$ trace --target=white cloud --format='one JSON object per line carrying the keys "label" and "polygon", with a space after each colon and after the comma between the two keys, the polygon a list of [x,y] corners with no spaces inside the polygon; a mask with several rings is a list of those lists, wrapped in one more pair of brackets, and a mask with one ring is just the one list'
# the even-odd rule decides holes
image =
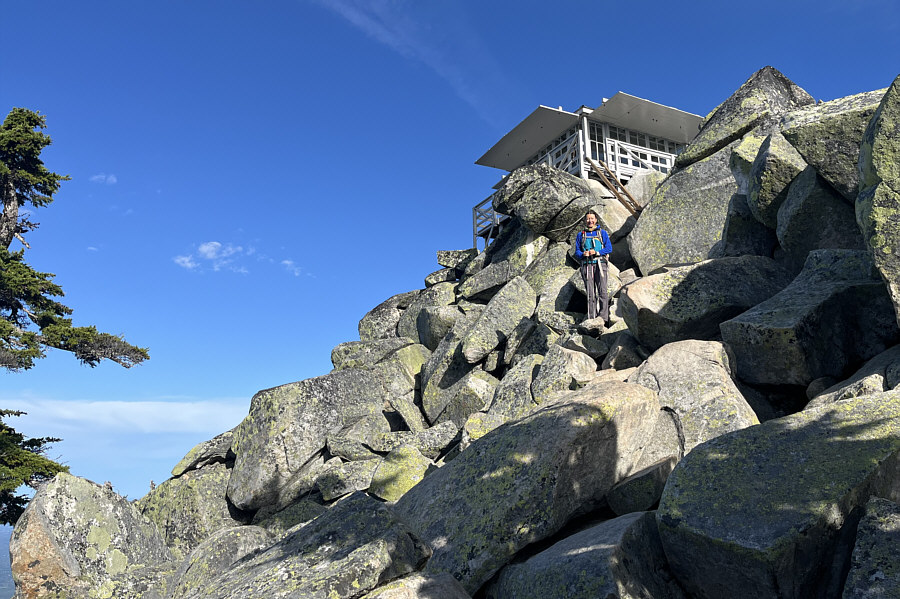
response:
{"label": "white cloud", "polygon": [[286,270],[290,273],[295,276],[299,276],[303,272],[303,268],[297,265],[291,260],[281,260],[281,264],[286,268]]}
{"label": "white cloud", "polygon": [[183,256],[176,256],[173,260],[175,263],[184,268],[190,270],[196,269],[200,265],[195,261],[194,261],[192,256],[188,255],[187,256],[181,255]]}
{"label": "white cloud", "polygon": [[105,173],[102,173],[92,176],[88,179],[92,182],[110,185],[113,185],[117,183],[117,179],[116,175],[112,174],[106,175]]}
{"label": "white cloud", "polygon": [[217,241],[211,241],[200,244],[198,251],[202,257],[211,260],[222,259],[232,255],[242,253],[242,247],[229,244],[224,245]]}
{"label": "white cloud", "polygon": [[247,415],[249,403],[246,399],[228,399],[197,401],[98,401],[78,400],[74,401],[54,400],[12,400],[4,399],[4,407],[23,411],[28,414],[17,418],[27,422],[28,430],[34,429],[66,437],[66,431],[74,430],[113,433],[148,434],[175,433],[198,433],[213,435],[226,431],[238,424]]}
{"label": "white cloud", "polygon": [[86,249],[89,251],[96,252],[100,250],[96,247],[92,246],[88,246]]}
{"label": "white cloud", "polygon": [[216,241],[208,241],[199,244],[195,254],[176,256],[173,260],[180,266],[192,270],[205,266],[214,271],[226,270],[244,275],[249,272],[246,267],[236,264],[235,260],[245,253],[242,246]]}

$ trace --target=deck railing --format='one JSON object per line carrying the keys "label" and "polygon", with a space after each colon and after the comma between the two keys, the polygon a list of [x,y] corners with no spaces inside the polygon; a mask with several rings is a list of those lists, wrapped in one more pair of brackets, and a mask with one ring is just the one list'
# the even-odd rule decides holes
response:
{"label": "deck railing", "polygon": [[490,240],[498,234],[500,225],[507,217],[498,214],[493,208],[492,201],[495,194],[492,194],[473,208],[473,247],[477,249],[478,246],[477,241],[479,237],[485,238],[485,248],[490,242]]}

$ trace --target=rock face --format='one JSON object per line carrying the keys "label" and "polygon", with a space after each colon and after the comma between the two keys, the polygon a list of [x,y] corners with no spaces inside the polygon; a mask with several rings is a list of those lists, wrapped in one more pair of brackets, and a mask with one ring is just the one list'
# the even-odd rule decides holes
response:
{"label": "rock face", "polygon": [[848,366],[874,356],[896,342],[898,333],[884,285],[876,277],[870,261],[864,252],[845,250],[817,250],[810,253],[802,272],[790,285],[776,295],[736,317],[721,324],[722,338],[735,352],[738,377],[748,383],[805,385],[822,376],[841,376]]}
{"label": "rock face", "polygon": [[678,421],[684,445],[683,452],[688,453],[698,445],[725,433],[760,423],[732,379],[732,360],[720,342],[688,340],[670,344],[658,349],[627,381],[645,386],[658,393],[660,404],[671,409]]}
{"label": "rock face", "polygon": [[767,66],[753,74],[738,90],[705,119],[697,136],[683,153],[678,156],[675,163],[677,167],[685,167],[713,154],[755,127],[772,123],[783,114],[800,107],[814,104],[813,98],[804,90],[795,84],[774,68]]}
{"label": "rock face", "polygon": [[851,566],[844,589],[843,597],[847,599],[865,599],[900,595],[900,570],[897,565],[900,561],[900,506],[893,502],[873,497],[866,506],[866,512],[858,528],[856,542],[852,556]]}
{"label": "rock face", "polygon": [[719,324],[762,302],[782,290],[791,281],[788,272],[771,259],[758,256],[742,256],[704,261],[693,265],[670,269],[666,272],[641,278],[627,287],[620,299],[620,311],[629,328],[641,344],[649,348],[656,349],[668,343],[685,339],[712,339],[719,335]]}
{"label": "rock face", "polygon": [[787,255],[787,261],[795,273],[800,271],[810,251],[825,248],[865,250],[863,241],[856,223],[852,207],[837,194],[830,185],[817,175],[813,167],[807,167],[790,185],[786,198],[778,211],[777,237],[780,245]]}
{"label": "rock face", "polygon": [[858,189],[857,167],[861,139],[886,90],[881,89],[802,108],[787,115],[782,124],[782,134],[798,151],[804,159],[825,180],[836,189],[850,202],[855,201]]}
{"label": "rock face", "polygon": [[328,432],[337,432],[346,425],[364,416],[380,410],[384,400],[384,392],[372,371],[344,370],[327,375],[258,392],[251,401],[250,413],[235,431],[233,449],[237,456],[228,485],[228,497],[239,509],[254,510],[281,500],[292,479],[301,474],[305,466],[324,448]]}
{"label": "rock face", "polygon": [[675,576],[693,597],[730,597],[737,592],[746,597],[790,597],[835,596],[836,579],[849,556],[836,553],[843,537],[856,525],[851,513],[863,507],[870,496],[897,496],[900,459],[900,393],[891,392],[796,414],[719,437],[695,448],[676,466],[666,486],[657,516],[662,543]]}
{"label": "rock face", "polygon": [[859,154],[859,193],[856,199],[856,217],[876,267],[887,284],[898,319],[900,315],[900,238],[900,166],[900,80],[899,75],[886,93],[866,129]]}
{"label": "rock face", "polygon": [[113,577],[136,567],[156,565],[171,561],[173,557],[156,526],[142,517],[137,508],[109,489],[64,473],[58,475],[38,491],[17,523],[10,545],[12,575],[21,597],[61,596],[83,597]]}
{"label": "rock face", "polygon": [[723,148],[714,154],[682,170],[674,172],[657,189],[653,200],[644,211],[628,238],[628,245],[632,256],[643,274],[649,274],[663,265],[693,263],[707,259],[712,248],[720,241],[731,196],[739,190],[729,167],[732,145]]}
{"label": "rock face", "polygon": [[168,480],[158,486],[136,504],[143,516],[154,522],[165,537],[166,542],[177,554],[185,555],[219,529],[232,527],[241,524],[231,516],[225,495],[225,491],[231,472],[224,464],[220,463],[187,473],[181,477]]}
{"label": "rock face", "polygon": [[667,573],[666,561],[659,541],[653,514],[645,512],[626,515],[603,523],[568,537],[523,563],[506,567],[485,594],[488,599],[541,599],[551,597],[585,598],[594,597],[649,597],[663,599],[680,599],[684,596],[677,584],[664,578]]}
{"label": "rock face", "polygon": [[776,132],[769,136],[762,144],[750,169],[747,200],[748,207],[755,218],[770,229],[777,228],[777,212],[786,197],[789,185],[807,166],[801,155],[780,133]]}
{"label": "rock face", "polygon": [[499,213],[514,215],[530,230],[537,234],[543,235],[554,241],[563,241],[568,239],[572,231],[580,230],[584,214],[592,207],[599,207],[600,218],[598,226],[608,231],[617,231],[624,227],[628,216],[615,201],[605,199],[583,180],[544,164],[518,169],[494,197],[493,206]]}
{"label": "rock face", "polygon": [[[485,436],[451,462],[424,479],[396,504],[397,513],[435,550],[424,571],[452,573],[471,594],[521,548],[556,532],[574,513],[599,500],[616,482],[630,473],[652,428],[652,416],[659,408],[653,393],[636,385],[611,383],[589,386],[521,420],[501,426]],[[446,508],[451,502],[458,507],[450,512]]]}
{"label": "rock face", "polygon": [[479,362],[508,337],[521,320],[530,318],[536,306],[537,300],[535,292],[523,278],[517,277],[504,286],[502,290],[492,298],[483,312],[464,336],[461,348],[464,357],[470,363]]}
{"label": "rock face", "polygon": [[385,582],[413,571],[428,557],[429,551],[405,526],[394,518],[386,508],[364,495],[355,495],[343,501],[308,525],[291,533],[275,544],[247,559],[200,587],[191,597],[214,599],[269,599],[299,597],[328,599],[357,597]]}
{"label": "rock face", "polygon": [[[134,503],[83,479],[61,474],[41,487],[12,534],[11,552],[18,599],[265,599],[285,597],[380,599],[550,598],[871,597],[897,593],[896,503],[900,496],[900,86],[820,104],[768,66],[755,74],[711,115],[670,173],[639,173],[627,184],[645,209],[634,217],[602,185],[541,165],[514,170],[491,201],[506,218],[486,249],[440,251],[424,288],[394,295],[359,321],[359,338],[335,345],[331,373],[257,392],[241,425],[193,448],[173,469],[173,477]],[[588,319],[584,287],[573,254],[573,239],[590,207],[614,242],[609,267],[610,320]]]}

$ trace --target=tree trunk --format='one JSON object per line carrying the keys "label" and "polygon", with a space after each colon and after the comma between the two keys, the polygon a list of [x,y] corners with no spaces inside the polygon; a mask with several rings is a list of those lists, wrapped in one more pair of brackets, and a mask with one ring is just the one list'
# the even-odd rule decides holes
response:
{"label": "tree trunk", "polygon": [[17,229],[18,221],[19,204],[15,188],[11,175],[0,180],[0,194],[2,194],[3,207],[3,211],[0,215],[0,247],[4,248],[8,248],[14,237]]}

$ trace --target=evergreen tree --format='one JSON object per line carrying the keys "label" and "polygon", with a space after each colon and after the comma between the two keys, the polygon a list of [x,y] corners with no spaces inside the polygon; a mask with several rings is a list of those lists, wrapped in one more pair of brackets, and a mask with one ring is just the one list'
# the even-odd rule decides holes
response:
{"label": "evergreen tree", "polygon": [[[0,197],[4,206],[0,218],[0,366],[13,371],[31,368],[35,359],[45,357],[44,348],[55,348],[71,352],[86,365],[96,366],[104,357],[128,368],[148,358],[146,349],[132,346],[119,336],[99,332],[94,326],[74,327],[69,316],[73,310],[54,299],[64,295],[62,289],[52,281],[54,274],[35,271],[24,260],[24,250],[29,247],[23,236],[38,225],[19,212],[24,205],[38,208],[50,204],[61,183],[70,177],[49,171],[40,158],[41,151],[52,142],[43,131],[47,124],[42,114],[21,108],[13,108],[0,128]],[[19,240],[24,247],[17,251],[9,251],[12,240]]]}
{"label": "evergreen tree", "polygon": [[[43,133],[46,123],[44,116],[28,109],[13,108],[0,127],[0,199],[2,206],[0,217],[0,368],[16,371],[32,368],[35,359],[45,357],[45,348],[54,348],[71,352],[83,363],[93,367],[105,358],[128,368],[149,358],[147,350],[127,343],[122,337],[100,332],[93,326],[75,327],[69,317],[73,310],[54,299],[64,296],[62,288],[53,282],[53,274],[36,271],[24,261],[24,252],[29,246],[24,236],[38,225],[27,218],[27,211],[49,205],[62,182],[70,178],[47,170],[39,154],[51,143],[50,137]],[[3,419],[24,414],[18,411],[0,409],[0,524],[15,523],[29,499],[15,492],[24,485],[33,487],[67,468],[45,457],[48,445],[59,440],[51,437],[29,438],[9,426]],[[23,247],[12,252],[9,246],[17,239]]]}
{"label": "evergreen tree", "polygon": [[28,502],[28,497],[15,493],[21,486],[36,488],[38,484],[51,478],[59,472],[67,472],[68,468],[49,459],[44,455],[50,444],[60,440],[55,438],[27,438],[5,423],[2,419],[12,416],[18,416],[25,413],[17,411],[0,409],[0,524],[15,524]]}

